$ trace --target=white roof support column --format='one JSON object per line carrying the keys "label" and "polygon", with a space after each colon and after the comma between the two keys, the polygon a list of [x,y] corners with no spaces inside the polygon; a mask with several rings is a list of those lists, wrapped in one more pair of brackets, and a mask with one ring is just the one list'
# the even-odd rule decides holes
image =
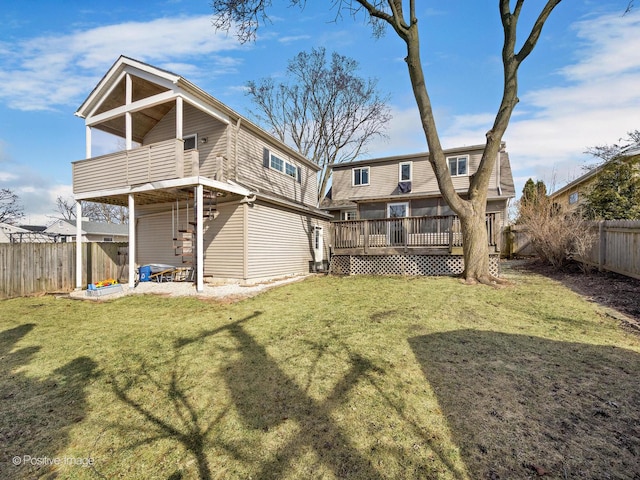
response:
{"label": "white roof support column", "polygon": [[204,286],[204,266],[203,259],[204,255],[203,242],[203,185],[199,183],[196,187],[196,254],[197,282],[196,286],[197,292],[203,292]]}
{"label": "white roof support column", "polygon": [[92,131],[91,127],[87,125],[85,129],[86,144],[85,153],[85,158],[88,159],[92,157]]}
{"label": "white roof support column", "polygon": [[[126,111],[125,114],[126,141],[126,150],[132,150],[132,117],[130,111]],[[125,103],[128,107],[132,102],[132,80],[130,74],[127,73],[125,79],[126,90],[125,91]]]}
{"label": "white roof support column", "polygon": [[76,205],[76,273],[76,290],[81,290],[83,285],[82,250],[82,202],[77,200]]}
{"label": "white roof support column", "polygon": [[183,98],[179,96],[176,99],[176,139],[183,139]]}
{"label": "white roof support column", "polygon": [[135,266],[136,262],[136,244],[135,203],[133,194],[128,194],[128,204],[129,222],[128,226],[129,230],[129,239],[128,252],[129,264],[128,279],[129,277],[128,285],[131,290],[135,287],[135,276],[136,270]]}

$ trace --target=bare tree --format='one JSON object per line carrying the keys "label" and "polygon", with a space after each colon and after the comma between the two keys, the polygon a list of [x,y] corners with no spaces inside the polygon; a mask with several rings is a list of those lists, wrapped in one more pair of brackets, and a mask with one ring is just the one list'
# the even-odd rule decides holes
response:
{"label": "bare tree", "polygon": [[[83,217],[87,218],[91,221],[118,224],[124,224],[128,223],[128,210],[125,206],[114,205],[92,202],[83,202]],[[76,219],[76,204],[75,200],[59,196],[56,200],[56,211],[63,219],[71,221]]]}
{"label": "bare tree", "polygon": [[251,113],[262,123],[269,125],[273,133],[283,142],[293,144],[299,152],[321,167],[318,192],[319,202],[325,197],[328,183],[332,172],[329,165],[353,160],[360,156],[369,142],[380,136],[391,117],[385,98],[381,98],[376,89],[376,80],[359,78],[356,74],[359,64],[354,60],[334,52],[328,60],[324,47],[307,52],[301,52],[288,62],[287,82],[277,84],[270,78],[247,82],[248,93],[258,110]]}
{"label": "bare tree", "polygon": [[[518,223],[525,227],[531,243],[539,258],[559,271],[572,261],[586,258],[596,240],[597,234],[590,222],[575,212],[567,212],[560,206],[553,203],[551,198],[541,192],[535,196],[535,202],[523,196],[517,204],[518,214]],[[588,264],[580,263],[582,270],[586,273],[589,269]]]}
{"label": "bare tree", "polygon": [[56,211],[62,219],[71,221],[75,219],[75,201],[65,198],[59,195],[56,200]]}
{"label": "bare tree", "polygon": [[24,216],[23,208],[19,201],[19,196],[10,189],[4,188],[0,190],[0,223],[5,223],[12,224]]}
{"label": "bare tree", "polygon": [[[488,239],[485,225],[486,205],[489,181],[498,155],[502,139],[518,100],[518,71],[521,64],[531,53],[539,40],[544,24],[561,0],[546,0],[520,47],[516,47],[518,21],[524,5],[524,0],[497,0],[504,36],[502,54],[504,81],[502,98],[491,129],[486,134],[486,144],[478,169],[470,178],[470,186],[464,197],[456,192],[440,141],[424,74],[420,51],[420,41],[415,0],[336,0],[327,4],[337,8],[338,14],[345,12],[355,17],[361,15],[372,25],[374,33],[380,37],[389,26],[405,44],[408,71],[430,154],[429,158],[436,176],[441,193],[454,212],[459,216],[462,228],[465,269],[463,276],[468,284],[478,283],[491,284],[500,280],[490,275]],[[239,39],[245,41],[255,38],[256,29],[268,19],[266,10],[272,5],[272,0],[214,0],[212,5],[215,15],[213,24],[216,28],[229,30],[233,27]],[[290,0],[289,4],[304,7],[306,0]]]}
{"label": "bare tree", "polygon": [[635,130],[627,132],[626,137],[620,138],[617,143],[593,146],[588,148],[584,153],[589,154],[598,159],[595,164],[590,164],[583,166],[583,169],[588,171],[619,156],[629,147],[640,145],[640,130]]}

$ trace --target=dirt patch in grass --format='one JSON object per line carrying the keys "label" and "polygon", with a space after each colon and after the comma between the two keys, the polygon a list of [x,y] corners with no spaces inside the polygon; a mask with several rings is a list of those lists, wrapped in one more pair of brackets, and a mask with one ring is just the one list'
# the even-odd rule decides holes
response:
{"label": "dirt patch in grass", "polygon": [[583,273],[575,264],[562,271],[558,271],[539,261],[527,260],[523,261],[509,262],[511,269],[542,275],[557,281],[590,301],[623,314],[626,318],[616,316],[640,335],[640,280],[610,272],[603,272],[593,271],[587,274]]}
{"label": "dirt patch in grass", "polygon": [[637,387],[637,374],[640,369],[640,356],[636,353],[615,347],[562,342],[529,336],[471,330],[458,331],[414,337],[409,342],[424,371],[426,379],[434,388],[451,427],[455,443],[460,447],[463,459],[473,479],[520,479],[541,477],[560,479],[640,479],[640,454],[640,392]]}

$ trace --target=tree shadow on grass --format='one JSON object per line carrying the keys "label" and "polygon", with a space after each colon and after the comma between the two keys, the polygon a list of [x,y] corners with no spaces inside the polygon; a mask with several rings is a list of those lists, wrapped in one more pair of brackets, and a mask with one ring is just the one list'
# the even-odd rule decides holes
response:
{"label": "tree shadow on grass", "polygon": [[[37,478],[55,477],[54,467],[43,465],[32,465],[30,461],[25,461],[24,455],[34,458],[57,458],[67,445],[69,429],[84,419],[87,406],[85,389],[88,381],[95,377],[97,364],[88,357],[79,357],[59,368],[46,378],[42,379],[27,375],[19,369],[28,365],[40,348],[33,346],[14,350],[16,344],[35,328],[36,324],[25,324],[0,333],[0,478]],[[19,457],[22,463],[16,467],[13,462],[14,457]],[[83,452],[83,458],[89,458],[92,452]],[[70,468],[83,468],[78,466]]]}
{"label": "tree shadow on grass", "polygon": [[[122,383],[114,376],[111,381],[116,398],[141,415],[146,422],[142,428],[126,424],[114,424],[110,426],[117,430],[125,438],[138,437],[143,434],[141,439],[125,446],[129,451],[141,445],[150,444],[166,439],[178,442],[196,459],[198,475],[201,480],[210,480],[212,476],[206,453],[208,437],[212,428],[227,412],[227,407],[220,410],[211,421],[205,422],[202,418],[204,413],[211,405],[204,408],[196,406],[194,401],[190,399],[186,388],[180,384],[182,375],[179,373],[176,360],[176,365],[171,371],[168,382],[154,374],[152,369],[142,362],[138,371]],[[151,388],[156,392],[162,392],[161,405],[154,403],[148,406],[133,392],[142,387],[147,391]],[[182,479],[182,470],[177,470],[168,478],[173,479]]]}
{"label": "tree shadow on grass", "polygon": [[[181,348],[192,343],[225,332],[238,342],[235,351],[239,356],[228,365],[224,372],[225,381],[230,390],[234,405],[246,427],[252,430],[267,432],[290,420],[297,422],[300,427],[299,432],[272,455],[261,461],[254,479],[281,478],[287,473],[291,463],[309,449],[313,450],[319,461],[339,478],[355,476],[373,480],[380,478],[380,474],[354,446],[348,436],[344,434],[331,415],[332,411],[344,402],[349,392],[373,367],[368,360],[358,355],[350,355],[350,368],[324,400],[320,402],[310,397],[307,392],[284,373],[277,363],[243,326],[248,321],[256,318],[263,312],[254,312],[254,314],[218,329],[203,332],[196,337],[179,339],[175,343],[176,348]],[[226,449],[233,452],[233,447],[229,444]]]}
{"label": "tree shadow on grass", "polygon": [[410,338],[409,343],[424,372],[426,378],[437,394],[440,405],[451,427],[454,442],[461,448],[462,457],[474,479],[521,479],[544,475],[548,478],[571,479],[603,479],[608,478],[637,480],[640,476],[640,354],[620,348],[554,341],[535,337],[474,330],[462,330]]}

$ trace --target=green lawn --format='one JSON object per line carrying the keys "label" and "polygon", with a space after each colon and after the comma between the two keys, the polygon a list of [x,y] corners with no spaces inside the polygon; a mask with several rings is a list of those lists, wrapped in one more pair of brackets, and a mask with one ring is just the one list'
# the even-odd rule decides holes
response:
{"label": "green lawn", "polygon": [[[558,283],[542,277],[511,272],[515,286],[500,290],[465,286],[450,278],[314,277],[232,304],[185,298],[131,296],[102,304],[45,297],[0,301],[0,478],[138,478],[143,479],[292,478],[342,478],[525,479],[547,472],[546,478],[636,479],[640,477],[640,337],[624,331],[617,322]],[[59,459],[61,466],[37,465],[41,458]],[[93,466],[72,465],[92,458]],[[12,465],[16,455],[23,465]]]}

